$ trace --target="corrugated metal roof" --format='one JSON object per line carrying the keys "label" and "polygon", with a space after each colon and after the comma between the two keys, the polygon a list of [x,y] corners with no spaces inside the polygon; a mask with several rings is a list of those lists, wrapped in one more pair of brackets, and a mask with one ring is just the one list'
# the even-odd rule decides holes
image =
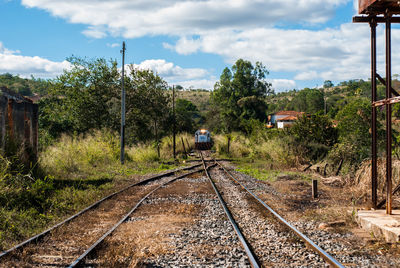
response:
{"label": "corrugated metal roof", "polygon": [[400,14],[400,5],[398,0],[359,0],[359,14],[383,14],[386,10],[387,8],[393,14]]}
{"label": "corrugated metal roof", "polygon": [[1,93],[0,95],[2,95],[9,99],[12,99],[19,102],[26,102],[33,103],[33,101],[27,98],[26,98],[20,94],[12,91],[5,87],[0,87],[0,91]]}

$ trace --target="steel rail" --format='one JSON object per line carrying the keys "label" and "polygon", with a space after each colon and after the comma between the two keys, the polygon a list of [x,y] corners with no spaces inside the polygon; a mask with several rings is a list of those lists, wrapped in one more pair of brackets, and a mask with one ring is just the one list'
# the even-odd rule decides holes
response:
{"label": "steel rail", "polygon": [[204,161],[202,153],[200,151],[201,158],[203,161],[203,166],[206,174],[224,210],[227,216],[243,247],[249,259],[251,266],[255,268],[259,268],[260,266],[255,256],[241,231],[228,208],[226,203],[222,197],[216,186],[209,173],[205,165],[205,161]]}
{"label": "steel rail", "polygon": [[12,252],[25,246],[31,243],[38,241],[47,235],[52,231],[57,228],[67,223],[88,211],[95,208],[103,202],[133,187],[145,184],[152,181],[168,176],[175,174],[176,172],[188,170],[201,166],[203,164],[197,164],[191,166],[173,170],[165,173],[159,174],[143,180],[135,183],[128,186],[105,197],[82,210],[59,223],[36,235],[30,238],[11,248],[0,253],[0,259],[6,256]]}
{"label": "steel rail", "polygon": [[[123,223],[128,219],[131,215],[143,202],[145,200],[153,193],[162,187],[175,181],[196,173],[204,171],[202,170],[204,169],[200,169],[195,171],[184,174],[176,177],[158,186],[143,197],[125,216],[100,238],[88,249],[72,263],[67,267],[71,268],[76,267],[81,264],[82,261],[101,243]],[[209,166],[206,170],[211,167],[217,165],[215,164]]]}
{"label": "steel rail", "polygon": [[308,245],[315,251],[327,262],[331,265],[331,266],[336,267],[344,268],[344,266],[329,254],[317,245],[311,240],[306,236],[303,234],[276,212],[264,202],[256,195],[248,189],[240,182],[221,164],[217,162],[216,162],[231,178],[245,190],[271,213],[282,223],[292,231],[298,236]]}

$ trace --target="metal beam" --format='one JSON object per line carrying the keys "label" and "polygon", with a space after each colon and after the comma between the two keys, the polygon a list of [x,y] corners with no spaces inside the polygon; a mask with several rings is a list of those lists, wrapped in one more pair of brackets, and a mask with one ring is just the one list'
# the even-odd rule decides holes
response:
{"label": "metal beam", "polygon": [[400,101],[400,96],[396,96],[398,97],[393,97],[389,99],[385,99],[377,101],[372,103],[372,106],[375,107],[383,106],[387,104],[392,104],[399,103]]}
{"label": "metal beam", "polygon": [[[392,121],[391,112],[392,114],[391,104],[387,102],[386,107],[386,186],[387,190],[386,207],[386,214],[392,214],[392,124],[391,119]],[[388,102],[391,98],[391,89],[390,91],[391,83],[391,16],[387,14],[386,19],[386,99]]]}
{"label": "metal beam", "polygon": [[[382,16],[354,16],[353,19],[353,23],[370,23],[374,17],[376,23],[386,23],[386,18]],[[390,22],[393,23],[400,23],[400,16],[395,16],[390,18]]]}
{"label": "metal beam", "polygon": [[[376,73],[376,79],[377,77],[379,81],[385,86],[386,86],[386,82],[380,75]],[[390,87],[391,93],[396,96],[400,96],[400,95],[391,85]]]}
{"label": "metal beam", "polygon": [[377,108],[373,105],[377,99],[377,88],[376,79],[377,75],[376,68],[376,30],[377,24],[375,20],[370,21],[371,33],[371,87],[372,95],[371,93],[372,111],[372,137],[371,158],[372,162],[371,167],[371,186],[372,196],[371,200],[372,206],[375,210],[377,207],[377,189],[378,185],[377,178],[377,124],[376,126],[377,120]]}

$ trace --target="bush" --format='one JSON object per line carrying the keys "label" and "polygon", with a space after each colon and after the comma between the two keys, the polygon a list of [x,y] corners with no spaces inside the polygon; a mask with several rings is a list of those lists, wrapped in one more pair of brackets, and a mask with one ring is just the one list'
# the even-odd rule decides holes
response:
{"label": "bush", "polygon": [[147,144],[142,144],[140,145],[134,146],[127,149],[126,153],[129,159],[135,162],[143,163],[160,161],[160,157],[159,159],[158,155],[156,146]]}
{"label": "bush", "polygon": [[[223,134],[213,136],[214,144],[214,149],[218,154],[230,156],[235,158],[246,157],[250,155],[251,151],[249,147],[250,143],[249,139],[245,138],[246,137],[242,134],[238,133],[231,133],[233,134],[225,135],[221,135]],[[230,137],[230,143],[229,154],[228,152],[228,137]]]}
{"label": "bush", "polygon": [[83,168],[89,168],[116,162],[118,161],[120,154],[119,135],[107,130],[95,131],[89,134],[76,136],[72,136],[63,135],[59,140],[42,152],[40,159],[40,164],[48,173],[56,175],[64,175],[76,172]]}

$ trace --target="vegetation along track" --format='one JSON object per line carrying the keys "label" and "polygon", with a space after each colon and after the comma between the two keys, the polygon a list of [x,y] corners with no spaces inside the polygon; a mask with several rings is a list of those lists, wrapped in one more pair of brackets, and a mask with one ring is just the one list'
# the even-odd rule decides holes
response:
{"label": "vegetation along track", "polygon": [[[211,179],[211,175],[206,172],[216,192],[220,191],[219,196],[226,212],[231,221],[232,225],[237,225],[234,228],[239,237],[253,267],[281,265],[296,266],[303,265],[319,267],[324,265],[323,259],[329,266],[336,267],[345,267],[303,234],[276,212],[236,178],[221,163],[216,162],[220,168],[211,172],[214,179]],[[276,220],[267,222],[259,216],[273,215],[280,224],[276,224]],[[298,238],[304,241],[308,248],[313,250],[304,250],[304,244],[298,242]],[[315,252],[322,257],[322,259],[313,253]],[[243,190],[238,190],[238,186],[241,186]],[[302,260],[307,260],[307,263],[302,263]],[[221,200],[223,195],[226,200]],[[238,226],[241,226],[242,231]]]}
{"label": "vegetation along track", "polygon": [[[171,171],[160,175],[154,176],[133,184],[104,198],[60,223],[14,247],[0,254],[0,267],[39,266],[67,266],[71,263],[94,243],[100,237],[108,233],[128,210],[139,200],[145,195],[164,184],[196,172],[202,171],[202,169],[175,177],[174,176],[176,172],[193,169],[202,165],[200,164]],[[160,182],[154,185],[153,181]]]}

